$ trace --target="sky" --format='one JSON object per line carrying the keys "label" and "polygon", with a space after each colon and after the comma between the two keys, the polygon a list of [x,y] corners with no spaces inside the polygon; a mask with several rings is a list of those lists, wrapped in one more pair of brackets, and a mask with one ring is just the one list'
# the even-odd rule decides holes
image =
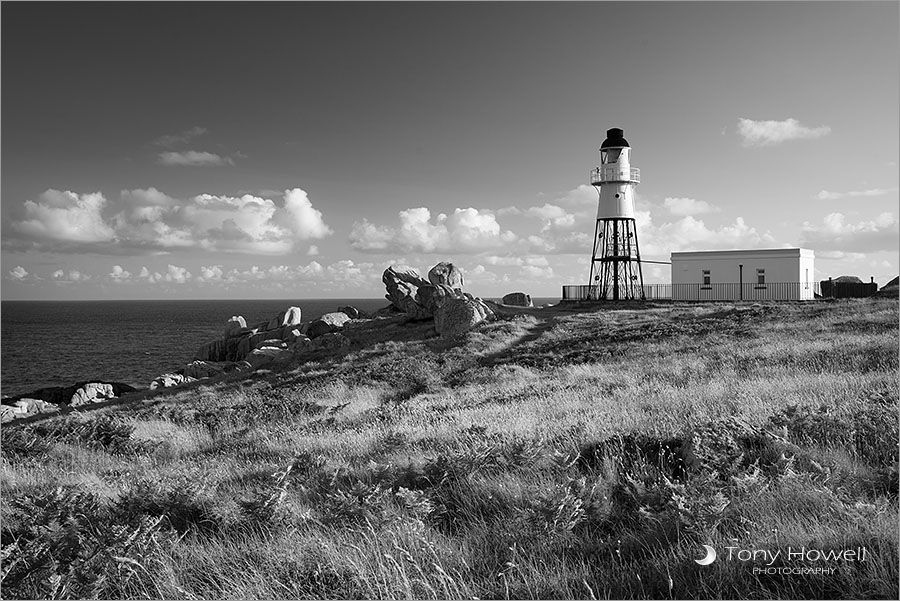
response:
{"label": "sky", "polygon": [[[643,260],[668,261],[672,251],[801,246],[816,251],[816,279],[852,275],[883,284],[898,274],[898,107],[900,103],[900,3],[820,2],[175,3],[2,3],[2,183],[0,187],[0,295],[5,300],[77,299],[376,298],[384,294],[381,275],[389,264],[409,265],[424,274],[438,261],[451,261],[463,270],[467,291],[489,298],[520,290],[538,297],[559,297],[562,285],[587,283],[598,197],[588,180],[608,128],[622,127],[643,180],[636,188],[637,229]],[[645,283],[669,283],[668,265],[646,264]]]}

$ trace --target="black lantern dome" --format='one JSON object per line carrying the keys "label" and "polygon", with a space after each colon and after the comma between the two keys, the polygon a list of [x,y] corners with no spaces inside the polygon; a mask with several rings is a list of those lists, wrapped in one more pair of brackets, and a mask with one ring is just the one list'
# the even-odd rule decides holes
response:
{"label": "black lantern dome", "polygon": [[629,143],[623,136],[624,131],[620,128],[612,128],[607,130],[607,137],[602,144],[600,148],[602,149],[616,147],[630,147]]}

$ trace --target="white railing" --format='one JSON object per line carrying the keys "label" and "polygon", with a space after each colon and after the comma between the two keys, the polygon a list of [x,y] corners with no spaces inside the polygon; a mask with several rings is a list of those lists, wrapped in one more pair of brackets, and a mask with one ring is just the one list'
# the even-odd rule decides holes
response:
{"label": "white railing", "polygon": [[629,173],[618,169],[606,167],[596,167],[591,172],[591,185],[606,182],[625,182],[640,183],[640,168],[630,168]]}

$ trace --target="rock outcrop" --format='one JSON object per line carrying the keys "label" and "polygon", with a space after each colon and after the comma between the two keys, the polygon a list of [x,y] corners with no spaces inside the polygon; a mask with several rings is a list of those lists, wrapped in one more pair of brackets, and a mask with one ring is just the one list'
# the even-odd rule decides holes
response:
{"label": "rock outcrop", "polygon": [[415,299],[417,304],[426,312],[433,317],[438,307],[445,299],[450,298],[462,297],[463,293],[459,289],[455,289],[447,285],[438,284],[434,285],[423,286],[419,288]]}
{"label": "rock outcrop", "polygon": [[336,312],[326,314],[317,319],[310,322],[306,335],[311,339],[315,339],[325,334],[340,330],[351,318],[343,312]]}
{"label": "rock outcrop", "polygon": [[227,338],[238,335],[247,329],[247,325],[245,319],[241,316],[234,316],[226,322],[224,330],[224,336]]}
{"label": "rock outcrop", "polygon": [[384,271],[382,279],[387,291],[385,297],[398,309],[404,312],[403,300],[409,298],[414,299],[419,286],[429,285],[428,281],[424,279],[413,269],[405,266],[392,265]]}
{"label": "rock outcrop", "polygon": [[348,305],[348,306],[339,307],[338,311],[344,313],[352,319],[356,319],[360,318],[361,314],[359,310],[356,307]]}
{"label": "rock outcrop", "polygon": [[81,387],[75,392],[70,400],[69,405],[75,407],[86,405],[94,403],[104,402],[117,396],[112,385],[108,383],[94,382],[88,383]]}
{"label": "rock outcrop", "polygon": [[247,359],[252,369],[257,369],[274,362],[291,354],[287,343],[279,339],[270,339],[265,341],[251,352]]}
{"label": "rock outcrop", "polygon": [[39,414],[58,412],[61,408],[57,405],[36,399],[23,398],[10,405],[0,405],[0,423],[4,423],[16,419],[21,419]]}
{"label": "rock outcrop", "polygon": [[[95,380],[77,382],[73,385],[65,387],[49,387],[40,389],[24,394],[16,395],[3,399],[4,404],[11,404],[20,399],[34,399],[57,405],[68,405],[76,393],[83,388],[88,387],[92,389],[98,389],[88,385],[99,384],[110,386],[101,390],[112,391],[112,397],[118,397],[126,393],[138,390],[127,384],[116,382],[110,382]],[[86,399],[89,393],[82,393]]]}
{"label": "rock outcrop", "polygon": [[239,357],[239,346],[246,336],[232,336],[230,337],[216,340],[206,343],[197,350],[193,358],[194,360],[218,362],[223,361],[235,361],[244,357]]}
{"label": "rock outcrop", "polygon": [[152,381],[149,385],[149,390],[155,390],[161,388],[170,388],[197,381],[197,378],[180,374],[167,373],[159,376]]}
{"label": "rock outcrop", "polygon": [[268,331],[287,326],[296,326],[300,324],[302,313],[300,308],[295,306],[291,306],[281,312],[270,320],[266,329]]}
{"label": "rock outcrop", "polygon": [[521,292],[514,292],[503,296],[501,300],[503,305],[508,305],[526,307],[534,307],[531,295]]}
{"label": "rock outcrop", "polygon": [[481,299],[467,295],[460,297],[454,297],[443,300],[436,310],[434,317],[435,329],[442,338],[452,338],[462,335],[478,324],[494,315],[492,310]]}
{"label": "rock outcrop", "polygon": [[296,329],[301,333],[305,332],[305,325],[300,322],[302,313],[300,308],[292,306],[285,309],[269,320],[263,321],[250,328],[246,327],[246,322],[242,316],[234,316],[225,323],[225,338],[208,342],[200,347],[194,355],[193,359],[198,361],[213,362],[234,362],[243,360],[265,340],[275,338],[284,339],[288,341],[293,337],[291,333]]}
{"label": "rock outcrop", "polygon": [[246,361],[230,362],[226,361],[220,362],[198,361],[194,361],[187,365],[180,371],[183,375],[198,379],[214,377],[219,375],[241,370],[246,369]]}
{"label": "rock outcrop", "polygon": [[428,279],[432,285],[444,285],[456,289],[462,289],[464,284],[464,279],[461,270],[449,262],[440,262],[429,270],[428,275]]}

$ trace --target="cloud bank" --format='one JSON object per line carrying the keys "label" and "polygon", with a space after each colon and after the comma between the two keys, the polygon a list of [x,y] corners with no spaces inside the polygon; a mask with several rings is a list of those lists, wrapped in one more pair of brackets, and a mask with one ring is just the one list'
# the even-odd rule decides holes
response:
{"label": "cloud bank", "polygon": [[169,148],[181,144],[185,144],[195,138],[208,133],[206,128],[196,126],[175,134],[166,134],[152,141],[151,145]]}
{"label": "cloud bank", "polygon": [[234,161],[231,157],[226,157],[213,153],[202,151],[189,150],[180,152],[174,151],[167,151],[159,153],[158,158],[158,162],[163,165],[170,166],[217,166],[234,165]]}
{"label": "cloud bank", "polygon": [[877,188],[873,189],[861,190],[841,192],[837,192],[822,190],[813,197],[820,200],[833,200],[845,198],[860,197],[874,197],[886,195],[897,192],[899,188],[888,188],[886,189]]}
{"label": "cloud bank", "polygon": [[829,134],[831,130],[829,126],[808,127],[800,124],[798,120],[791,118],[782,121],[770,120],[755,121],[750,119],[740,118],[737,127],[738,134],[742,137],[744,146],[753,147],[769,146],[779,144],[790,140],[807,139],[815,139]]}
{"label": "cloud bank", "polygon": [[882,213],[874,219],[850,223],[843,213],[835,212],[825,216],[821,223],[804,222],[801,235],[801,244],[816,250],[845,253],[862,253],[884,251],[896,252],[898,248],[898,237],[900,233],[897,216],[889,212]]}
{"label": "cloud bank", "polygon": [[450,215],[439,213],[432,223],[431,211],[423,206],[402,211],[398,214],[399,224],[395,226],[382,226],[373,224],[366,220],[354,223],[350,235],[351,247],[357,250],[382,253],[409,252],[470,254],[501,247],[517,240],[514,233],[502,230],[493,213],[472,208],[458,208]]}
{"label": "cloud bank", "polygon": [[69,191],[48,190],[35,201],[25,201],[23,218],[12,222],[13,237],[4,239],[4,247],[83,252],[170,251],[176,249],[191,249],[273,255],[286,254],[333,233],[320,211],[313,206],[306,192],[298,188],[284,191],[281,202],[248,194],[238,197],[222,195],[201,194],[185,200],[173,198],[154,188],[122,191],[116,207],[112,207],[101,193],[79,194]]}

